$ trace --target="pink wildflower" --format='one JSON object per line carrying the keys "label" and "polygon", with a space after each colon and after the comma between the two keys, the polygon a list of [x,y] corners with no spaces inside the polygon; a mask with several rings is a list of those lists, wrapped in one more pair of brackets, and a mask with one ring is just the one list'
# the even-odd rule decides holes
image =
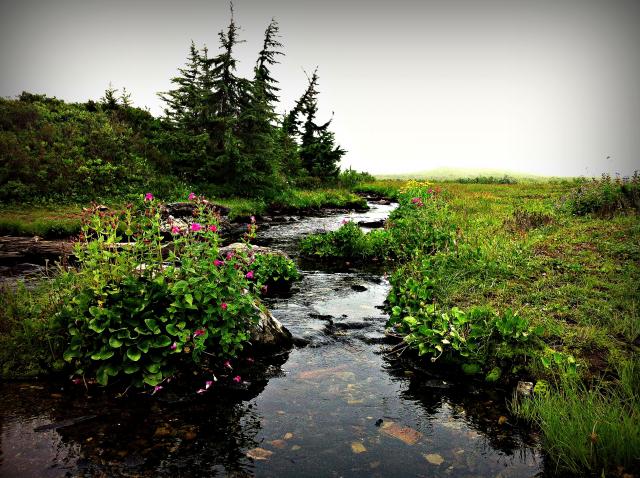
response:
{"label": "pink wildflower", "polygon": [[221,305],[221,308],[224,310],[226,310],[228,307],[227,303],[225,302],[224,301]]}
{"label": "pink wildflower", "polygon": [[197,195],[196,197],[195,193],[191,192],[190,193],[188,197],[188,200],[192,201],[192,200],[196,199]]}
{"label": "pink wildflower", "polygon": [[252,224],[255,224],[256,222],[255,216],[251,215],[253,216],[250,216],[250,220]]}
{"label": "pink wildflower", "polygon": [[211,387],[213,383],[213,382],[211,379],[210,381],[206,381],[205,384],[205,389],[207,389]]}
{"label": "pink wildflower", "polygon": [[414,204],[421,202],[421,199],[419,197],[415,197],[411,199],[411,202]]}
{"label": "pink wildflower", "polygon": [[233,258],[233,254],[232,252],[228,252],[226,256],[227,261],[228,260],[231,260]]}
{"label": "pink wildflower", "polygon": [[82,378],[74,378],[73,380],[72,378],[72,383],[76,384],[74,385],[78,385],[82,383],[83,383],[83,382]]}
{"label": "pink wildflower", "polygon": [[213,262],[216,267],[218,267],[224,264],[225,263],[221,260],[217,259],[213,261]]}
{"label": "pink wildflower", "polygon": [[205,334],[205,330],[203,329],[198,329],[193,333],[193,337],[195,338]]}
{"label": "pink wildflower", "polygon": [[254,273],[253,271],[249,271],[245,276],[247,279],[252,280],[254,277]]}
{"label": "pink wildflower", "polygon": [[226,368],[232,369],[233,368],[230,361],[228,360],[226,360],[223,365]]}
{"label": "pink wildflower", "polygon": [[170,350],[174,351],[175,350],[177,349],[177,342],[173,342],[170,348]]}
{"label": "pink wildflower", "polygon": [[164,387],[160,385],[156,385],[158,386],[155,386],[153,391],[152,394],[154,394],[160,390],[164,389],[162,388]]}
{"label": "pink wildflower", "polygon": [[215,233],[218,230],[216,225],[210,225],[208,228],[210,231]]}
{"label": "pink wildflower", "polygon": [[233,381],[237,383],[240,383],[242,379],[241,378],[239,375],[233,378]]}
{"label": "pink wildflower", "polygon": [[152,201],[154,198],[153,194],[149,192],[145,194],[144,199],[146,201]]}
{"label": "pink wildflower", "polygon": [[190,225],[190,229],[192,232],[196,232],[201,230],[202,228],[202,226],[198,223],[193,223]]}
{"label": "pink wildflower", "polygon": [[181,231],[179,227],[174,225],[171,229],[172,234],[180,234]]}

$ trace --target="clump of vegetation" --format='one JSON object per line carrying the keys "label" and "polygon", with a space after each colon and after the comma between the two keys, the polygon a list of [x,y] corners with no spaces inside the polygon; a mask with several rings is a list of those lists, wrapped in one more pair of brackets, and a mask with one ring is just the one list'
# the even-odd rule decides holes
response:
{"label": "clump of vegetation", "polygon": [[603,174],[600,179],[593,178],[593,180],[582,184],[573,190],[561,200],[561,209],[576,215],[596,214],[602,216],[610,216],[618,212],[631,209],[640,210],[640,177],[637,170],[631,178],[623,178],[617,177],[613,179],[607,174]]}
{"label": "clump of vegetation", "polygon": [[72,364],[76,375],[95,379],[103,386],[114,380],[140,387],[144,385],[157,386],[176,372],[180,366],[199,362],[203,353],[220,357],[234,357],[248,341],[250,327],[257,319],[259,308],[256,298],[254,271],[243,267],[249,263],[240,251],[220,259],[218,255],[217,218],[200,198],[197,212],[187,231],[173,225],[170,230],[173,236],[172,249],[166,254],[162,243],[163,233],[158,205],[148,193],[146,207],[139,213],[128,207],[122,211],[100,212],[92,215],[83,226],[83,240],[77,244],[76,253],[80,264],[73,287],[63,290],[63,306],[56,316],[70,337],[63,358]]}
{"label": "clump of vegetation", "polygon": [[447,217],[447,208],[439,189],[432,188],[426,183],[414,182],[408,182],[399,198],[400,207],[393,211],[384,230],[374,230],[365,234],[354,222],[346,222],[337,231],[306,236],[301,243],[301,251],[305,254],[327,259],[333,258],[363,260],[370,259],[408,258],[420,252],[430,253],[448,246],[455,238],[456,231]]}
{"label": "clump of vegetation", "polygon": [[341,208],[363,210],[368,208],[366,201],[361,197],[345,189],[327,188],[329,189],[306,190],[292,189],[283,191],[273,198],[270,203],[270,208],[276,210],[298,211],[314,209],[329,208]]}
{"label": "clump of vegetation", "polygon": [[396,200],[398,197],[400,188],[404,185],[405,181],[391,180],[387,180],[383,181],[375,181],[360,183],[352,187],[353,191],[359,194],[371,196],[378,198],[384,198],[392,200]]}
{"label": "clump of vegetation", "polygon": [[519,182],[516,178],[509,176],[505,174],[505,175],[501,177],[487,176],[480,176],[465,178],[458,178],[455,182],[463,184],[516,184]]}
{"label": "clump of vegetation", "polygon": [[326,233],[310,235],[301,240],[301,253],[323,259],[346,259],[357,260],[372,259],[376,260],[385,258],[389,255],[388,238],[386,231],[374,230],[366,235],[357,224],[351,221],[346,221],[338,230]]}
{"label": "clump of vegetation", "polygon": [[523,209],[516,209],[513,213],[512,218],[505,220],[505,226],[514,231],[526,232],[532,229],[536,229],[545,226],[551,225],[554,221],[554,217],[549,213],[541,211],[531,211]]}
{"label": "clump of vegetation", "polygon": [[602,476],[622,465],[630,471],[639,464],[640,436],[640,364],[636,359],[622,362],[619,368],[617,383],[596,383],[590,386],[572,377],[562,376],[554,387],[538,387],[532,397],[516,397],[510,405],[515,414],[538,425],[542,431],[545,448],[557,468],[580,475],[587,471],[594,475]]}
{"label": "clump of vegetation", "polygon": [[61,371],[65,366],[62,355],[65,345],[66,333],[55,318],[55,314],[60,310],[64,302],[65,292],[75,286],[75,276],[62,273],[51,280],[44,280],[34,287],[27,288],[22,282],[13,287],[6,285],[0,286],[0,301],[3,305],[0,309],[0,373],[3,378],[32,378],[48,374],[54,371]]}
{"label": "clump of vegetation", "polygon": [[361,184],[365,182],[371,182],[375,180],[374,176],[366,172],[359,172],[351,168],[341,171],[338,177],[339,183],[344,187],[348,189],[352,189]]}
{"label": "clump of vegetation", "polygon": [[275,287],[285,287],[300,279],[300,274],[294,262],[285,256],[280,254],[257,254],[251,266],[254,271],[256,281],[260,286]]}

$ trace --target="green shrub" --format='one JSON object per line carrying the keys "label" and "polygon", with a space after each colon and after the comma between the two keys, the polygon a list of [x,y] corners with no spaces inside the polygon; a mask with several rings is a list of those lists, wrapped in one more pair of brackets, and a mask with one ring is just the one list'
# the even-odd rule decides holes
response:
{"label": "green shrub", "polygon": [[278,284],[289,283],[300,279],[300,274],[294,262],[290,259],[280,254],[256,254],[254,262],[250,265],[254,272],[256,281],[260,286],[265,285],[269,286]]}
{"label": "green shrub", "polygon": [[244,267],[248,262],[241,252],[230,254],[223,260],[218,258],[218,236],[214,229],[218,219],[203,202],[199,203],[198,213],[187,231],[182,231],[173,225],[174,242],[170,252],[164,252],[159,208],[155,201],[149,200],[146,207],[139,215],[130,207],[121,212],[95,213],[83,225],[83,241],[77,244],[76,252],[80,266],[76,286],[66,291],[64,306],[57,316],[67,329],[70,339],[64,354],[64,359],[74,365],[76,374],[95,378],[101,385],[107,385],[111,378],[139,387],[144,385],[155,386],[174,374],[181,365],[190,365],[199,361],[203,352],[217,356],[235,357],[249,338],[249,328],[257,319],[258,312],[251,274]]}
{"label": "green shrub", "polygon": [[355,187],[355,186],[364,182],[370,182],[376,179],[370,174],[366,172],[358,172],[350,168],[340,172],[338,178],[338,182],[344,187],[351,189]]}
{"label": "green shrub", "polygon": [[577,215],[595,214],[609,216],[619,211],[635,208],[640,211],[640,177],[636,171],[632,178],[617,178],[613,181],[609,175],[603,174],[599,180],[594,178],[591,182],[583,183],[562,199],[559,208],[569,213]]}

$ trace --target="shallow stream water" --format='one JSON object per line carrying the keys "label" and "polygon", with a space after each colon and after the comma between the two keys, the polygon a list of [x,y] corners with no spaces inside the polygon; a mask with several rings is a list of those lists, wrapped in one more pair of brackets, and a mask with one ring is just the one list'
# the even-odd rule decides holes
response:
{"label": "shallow stream water", "polygon": [[187,397],[134,395],[119,399],[100,394],[90,396],[57,383],[7,383],[0,385],[0,476],[262,476],[269,477],[380,476],[527,477],[541,473],[544,465],[534,436],[512,423],[506,408],[509,392],[474,383],[461,376],[442,376],[409,371],[384,354],[384,325],[387,318],[382,308],[389,286],[379,266],[356,269],[327,270],[297,258],[297,242],[305,233],[338,228],[344,219],[370,221],[386,217],[394,206],[373,205],[366,213],[336,213],[321,217],[299,218],[259,230],[258,243],[284,250],[299,261],[304,277],[287,296],[267,300],[272,312],[305,346],[260,363],[265,376],[243,391],[220,391]]}

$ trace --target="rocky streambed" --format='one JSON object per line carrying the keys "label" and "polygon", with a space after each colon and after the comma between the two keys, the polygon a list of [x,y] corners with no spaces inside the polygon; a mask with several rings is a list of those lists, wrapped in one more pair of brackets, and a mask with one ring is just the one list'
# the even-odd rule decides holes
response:
{"label": "rocky streambed", "polygon": [[88,397],[83,390],[59,383],[6,383],[0,385],[0,476],[292,476],[394,476],[529,477],[544,471],[536,436],[518,426],[505,409],[511,392],[470,382],[466,377],[441,376],[408,370],[385,353],[384,325],[387,319],[382,306],[390,286],[378,267],[328,269],[298,257],[297,242],[304,234],[338,228],[345,219],[375,226],[389,214],[394,205],[371,204],[369,212],[350,213],[340,212],[271,223],[258,231],[258,244],[282,250],[298,261],[304,277],[286,295],[266,300],[271,311],[293,334],[297,347],[262,359],[247,357],[230,365],[246,379],[246,387],[213,387],[206,393],[131,394],[119,399],[96,391]]}

